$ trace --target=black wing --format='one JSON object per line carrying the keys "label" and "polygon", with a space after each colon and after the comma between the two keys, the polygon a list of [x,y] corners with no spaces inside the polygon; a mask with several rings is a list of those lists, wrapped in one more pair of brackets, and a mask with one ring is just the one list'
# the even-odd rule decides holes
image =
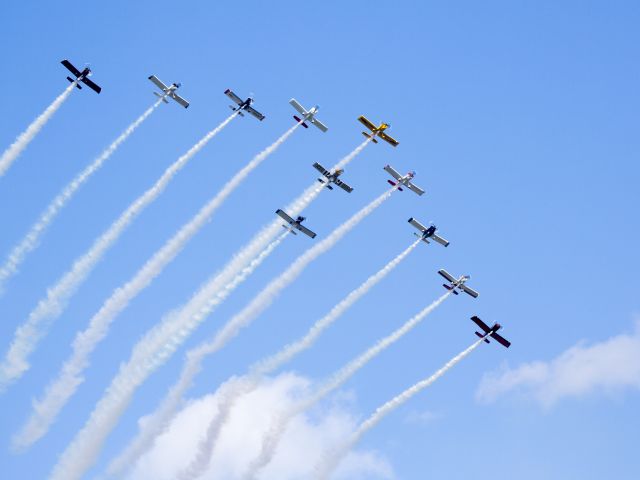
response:
{"label": "black wing", "polygon": [[483,330],[485,334],[489,333],[490,331],[490,327],[483,322],[479,317],[475,316],[471,317],[471,319],[473,322],[477,324],[479,328]]}
{"label": "black wing", "polygon": [[67,68],[76,78],[80,76],[81,72],[67,60],[66,59],[62,61],[61,60],[61,64]]}
{"label": "black wing", "polygon": [[85,77],[80,81],[86,85],[97,93],[99,94],[101,91],[101,87],[99,86],[89,79]]}
{"label": "black wing", "polygon": [[490,336],[506,348],[510,348],[508,347],[512,344],[510,342],[498,334],[494,332]]}

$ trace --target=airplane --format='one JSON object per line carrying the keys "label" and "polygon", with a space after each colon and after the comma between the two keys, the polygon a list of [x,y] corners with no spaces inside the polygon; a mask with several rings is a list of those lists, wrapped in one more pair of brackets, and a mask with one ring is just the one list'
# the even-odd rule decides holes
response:
{"label": "airplane", "polygon": [[390,136],[383,132],[392,126],[387,123],[382,123],[377,127],[370,121],[364,116],[361,116],[357,119],[368,128],[372,133],[362,132],[364,136],[370,138],[374,143],[378,143],[375,137],[378,137],[395,147],[400,143]]}
{"label": "airplane", "polygon": [[315,116],[319,110],[319,106],[317,105],[312,108],[308,111],[299,103],[293,98],[289,102],[293,107],[296,110],[300,113],[303,118],[302,119],[295,115],[293,117],[298,123],[302,122],[302,127],[308,128],[308,125],[304,122],[309,121],[323,132],[326,132],[328,129],[324,124],[315,118]]}
{"label": "airplane", "polygon": [[295,235],[297,234],[295,230],[298,230],[311,238],[315,238],[317,234],[305,227],[300,224],[307,218],[302,216],[298,216],[295,220],[281,209],[277,209],[276,214],[278,215],[288,223],[288,225],[282,225],[283,228],[288,229],[291,233]]}
{"label": "airplane", "polygon": [[175,92],[182,85],[179,83],[174,83],[170,86],[166,85],[154,75],[148,77],[149,80],[162,90],[163,94],[160,94],[154,91],[153,94],[162,99],[164,103],[169,103],[166,99],[167,95],[168,96],[185,108],[188,108],[189,104],[185,99],[181,97]]}
{"label": "airplane", "polygon": [[409,223],[419,230],[420,230],[421,234],[414,232],[414,234],[427,244],[429,243],[428,239],[435,241],[447,248],[450,242],[441,237],[436,233],[437,229],[436,225],[431,225],[427,228],[414,218],[412,216],[408,221]]}
{"label": "airplane", "polygon": [[476,299],[480,294],[467,286],[465,282],[471,278],[467,275],[463,275],[457,279],[456,279],[445,270],[443,268],[437,272],[446,279],[450,284],[443,284],[443,286],[457,296],[459,294],[458,290],[463,291]]}
{"label": "airplane", "polygon": [[350,193],[354,190],[352,187],[342,181],[338,178],[345,170],[341,169],[336,170],[332,173],[324,168],[323,166],[316,162],[312,166],[322,174],[324,178],[318,178],[318,182],[325,184],[328,189],[333,190],[331,183],[333,183],[347,192]]}
{"label": "airplane", "polygon": [[87,78],[91,75],[91,70],[87,65],[82,72],[80,71],[67,60],[66,59],[61,61],[61,64],[64,66],[76,77],[75,80],[68,76],[66,77],[69,82],[74,83],[78,89],[82,89],[78,82],[81,82],[99,94],[102,88]]}
{"label": "airplane", "polygon": [[250,96],[244,101],[239,98],[234,92],[227,88],[224,93],[230,98],[238,105],[237,107],[229,106],[233,111],[237,111],[240,116],[244,116],[242,110],[244,110],[252,115],[261,121],[264,120],[265,116],[256,110],[251,107],[251,105],[255,100]]}
{"label": "airplane", "polygon": [[478,325],[479,328],[483,330],[483,334],[476,331],[475,333],[478,337],[483,338],[486,343],[490,343],[486,337],[489,336],[495,340],[506,348],[510,347],[511,343],[496,332],[502,328],[502,327],[499,323],[495,323],[491,328],[486,324],[477,316],[472,316],[471,320]]}
{"label": "airplane", "polygon": [[[403,176],[390,165],[386,165],[384,168],[391,176],[395,178],[397,182],[387,180],[388,183],[394,186],[399,184],[407,187],[414,192],[420,196],[426,192],[421,188],[412,183],[412,179],[413,179],[415,175],[415,171],[408,172],[407,174]],[[403,191],[403,188],[399,186],[397,190]]]}

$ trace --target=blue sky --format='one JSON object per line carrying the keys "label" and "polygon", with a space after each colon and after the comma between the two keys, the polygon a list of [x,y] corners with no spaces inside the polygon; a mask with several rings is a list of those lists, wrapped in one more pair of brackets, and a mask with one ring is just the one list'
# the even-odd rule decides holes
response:
{"label": "blue sky", "polygon": [[[0,7],[0,38],[3,48],[1,143],[3,150],[67,86],[61,59],[90,63],[103,94],[82,90],[73,94],[0,181],[0,252],[5,256],[59,190],[153,102],[150,73],[167,82],[180,81],[190,109],[165,104],[144,123],[69,204],[0,298],[0,336],[5,350],[14,331],[52,284],[107,226],[182,153],[230,113],[222,92],[229,87],[242,96],[253,92],[266,121],[237,119],[205,148],[123,236],[83,286],[33,357],[33,368],[1,398],[0,463],[7,478],[45,478],[138,338],[170,309],[176,308],[282,207],[314,179],[313,161],[330,165],[362,142],[357,115],[390,122],[400,146],[370,145],[344,173],[355,192],[325,192],[307,209],[308,225],[323,236],[386,188],[383,165],[417,171],[416,182],[428,191],[424,197],[399,192],[303,274],[255,324],[208,363],[191,392],[194,398],[209,393],[221,382],[300,334],[336,302],[413,241],[408,217],[435,222],[452,245],[446,250],[436,245],[420,248],[287,370],[319,381],[441,294],[437,270],[443,267],[455,274],[470,273],[481,298],[451,298],[400,344],[377,358],[345,386],[349,412],[362,419],[389,398],[430,373],[473,341],[472,315],[503,323],[513,348],[482,347],[440,381],[382,422],[359,446],[387,459],[397,478],[573,478],[637,478],[638,378],[566,395],[550,406],[540,405],[531,389],[508,392],[488,404],[475,395],[485,374],[537,361],[550,362],[583,339],[587,347],[623,333],[633,337],[638,313],[638,194],[640,42],[640,6],[635,2],[396,2],[188,2],[119,2],[5,3]],[[243,184],[165,272],[119,317],[106,341],[96,350],[89,376],[47,437],[23,455],[9,453],[10,438],[30,414],[30,405],[69,354],[69,342],[113,290],[128,279],[242,165],[292,125],[291,96],[309,107],[317,103],[330,132],[299,130]],[[186,343],[190,348],[209,336],[313,241],[297,236],[288,240]],[[151,411],[175,379],[183,360],[180,353],[142,387],[106,444],[97,473],[135,432],[137,418]],[[623,359],[608,367],[615,379],[630,365]],[[498,452],[500,464],[485,458]]]}

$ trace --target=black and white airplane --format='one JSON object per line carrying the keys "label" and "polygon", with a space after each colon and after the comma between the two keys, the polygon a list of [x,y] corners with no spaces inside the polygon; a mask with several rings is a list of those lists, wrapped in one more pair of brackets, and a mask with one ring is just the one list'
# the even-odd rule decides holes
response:
{"label": "black and white airplane", "polygon": [[475,298],[479,297],[479,293],[467,286],[465,282],[469,280],[471,276],[463,275],[457,279],[456,279],[444,269],[442,269],[437,272],[446,279],[450,284],[442,284],[446,289],[457,295],[459,294],[459,290],[464,292]]}
{"label": "black and white airplane", "polygon": [[319,129],[323,132],[325,132],[329,129],[324,124],[315,117],[319,109],[319,105],[315,105],[314,107],[307,111],[296,99],[292,98],[289,102],[294,108],[303,117],[301,118],[294,114],[293,118],[298,122],[302,122],[302,127],[308,128],[308,125],[305,123],[308,121]]}
{"label": "black and white airplane", "polygon": [[323,176],[323,178],[318,178],[319,182],[324,184],[328,189],[333,190],[332,183],[349,193],[353,192],[353,188],[339,179],[338,177],[345,171],[342,169],[335,170],[333,173],[327,170],[321,165],[317,162],[313,164],[314,168],[320,172]]}
{"label": "black and white airplane", "polygon": [[305,234],[311,238],[315,238],[317,234],[300,224],[307,218],[302,216],[298,216],[295,220],[281,209],[277,209],[276,214],[278,215],[287,222],[287,225],[282,225],[284,229],[288,229],[291,233],[295,235],[297,234],[295,230],[297,230]]}
{"label": "black and white airplane", "polygon": [[81,71],[80,71],[66,59],[61,61],[61,64],[67,68],[75,77],[75,80],[68,76],[66,77],[69,82],[74,83],[78,89],[82,89],[78,82],[81,82],[99,94],[102,88],[93,82],[88,78],[91,74],[91,69],[87,66]]}
{"label": "black and white airplane", "polygon": [[228,106],[234,111],[237,111],[240,116],[244,116],[243,110],[249,113],[261,121],[264,120],[265,116],[253,108],[251,106],[254,101],[253,97],[249,97],[244,101],[239,97],[235,93],[229,89],[228,89],[223,93],[234,101],[237,105],[236,107],[232,106]]}
{"label": "black and white airplane", "polygon": [[491,328],[486,324],[477,316],[474,316],[470,319],[485,333],[475,332],[478,337],[483,338],[486,343],[490,343],[486,337],[488,336],[492,338],[502,345],[506,348],[510,347],[511,343],[496,332],[502,328],[502,327],[499,323],[495,323]]}
{"label": "black and white airplane", "polygon": [[423,241],[428,244],[430,239],[446,247],[450,244],[450,242],[441,237],[436,233],[437,227],[433,224],[428,227],[426,227],[414,218],[412,217],[407,221],[422,233],[419,234],[415,232],[413,233]]}
{"label": "black and white airplane", "polygon": [[185,108],[188,108],[189,102],[184,99],[177,94],[176,91],[182,85],[179,83],[172,83],[169,87],[165,84],[159,79],[154,75],[148,77],[149,80],[162,90],[163,93],[153,92],[156,96],[162,99],[164,103],[169,103],[166,99],[167,96],[171,98],[179,104]]}
{"label": "black and white airplane", "polygon": [[387,180],[388,183],[394,186],[398,186],[398,191],[403,191],[402,185],[408,188],[421,197],[425,192],[424,190],[413,183],[412,180],[415,175],[415,171],[408,172],[407,174],[403,176],[390,165],[386,165],[384,168],[396,181]]}

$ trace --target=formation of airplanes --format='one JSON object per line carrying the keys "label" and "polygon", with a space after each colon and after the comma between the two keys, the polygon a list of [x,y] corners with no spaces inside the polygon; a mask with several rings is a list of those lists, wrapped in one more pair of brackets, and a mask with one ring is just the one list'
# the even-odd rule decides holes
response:
{"label": "formation of airplanes", "polygon": [[[361,133],[375,144],[378,137],[394,147],[400,145],[398,141],[385,132],[392,126],[384,122],[377,126],[363,115],[357,118],[368,130]],[[327,132],[328,127],[315,117],[319,110],[318,104],[307,111],[294,97],[289,102],[299,115],[293,115],[294,120],[307,129],[309,122],[323,132]],[[414,184],[415,170],[402,175],[390,165],[386,165],[383,169],[395,179],[386,181],[401,192],[404,186],[421,197],[426,191]],[[465,284],[471,277],[465,274],[457,278],[441,268],[438,272],[447,282],[442,285],[456,296],[462,291],[475,299],[480,294]],[[332,183],[349,193],[354,189],[339,178],[345,171],[341,169],[330,171],[316,161],[313,166],[322,176],[317,180],[333,191]],[[488,343],[490,338],[507,348],[512,344],[496,332],[503,327],[497,322],[490,327],[476,315],[470,319],[477,325],[482,332],[475,331],[476,335]],[[168,104],[167,96],[185,108],[189,107],[189,102],[175,92],[182,85],[178,83],[167,85],[154,75],[147,78],[158,87],[162,93],[152,92]],[[91,74],[91,69],[87,66],[81,71],[67,60],[62,60],[62,65],[66,67],[75,78],[66,77],[69,82],[74,83],[77,88],[81,89],[80,82],[98,93],[102,88],[88,78]],[[227,88],[224,92],[236,105],[229,107],[243,117],[245,112],[262,121],[266,116],[252,107],[254,100],[252,95],[243,100],[231,90]],[[437,233],[437,227],[432,224],[427,227],[413,217],[407,221],[420,232],[414,234],[427,244],[433,241],[446,247],[451,243]],[[279,208],[275,213],[286,222],[282,226],[295,236],[298,231],[313,239],[318,235],[302,224],[307,218],[299,215],[295,219]]]}

